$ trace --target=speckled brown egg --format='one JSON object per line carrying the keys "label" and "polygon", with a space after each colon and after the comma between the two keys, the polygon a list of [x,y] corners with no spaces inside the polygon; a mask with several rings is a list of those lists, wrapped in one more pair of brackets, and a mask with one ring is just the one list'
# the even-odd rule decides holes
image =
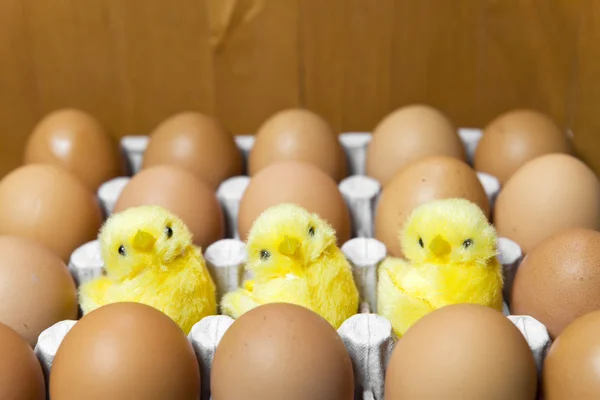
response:
{"label": "speckled brown egg", "polygon": [[65,337],[56,354],[50,376],[49,391],[52,400],[73,400],[77,399],[102,400],[159,399],[196,400],[200,398],[200,375],[198,362],[191,344],[182,330],[168,316],[153,308],[144,304],[123,302],[111,304],[92,311],[75,324]]}
{"label": "speckled brown egg", "polygon": [[215,189],[223,180],[236,175],[241,175],[243,171],[243,162],[241,153],[238,149],[232,136],[218,120],[197,112],[183,112],[170,117],[157,126],[150,136],[150,140],[144,155],[142,167],[144,169],[159,165],[175,165],[187,170],[192,173]]}
{"label": "speckled brown egg", "polygon": [[96,238],[102,219],[102,211],[94,193],[70,173],[58,166],[38,164],[33,164],[18,168],[7,175],[0,181],[0,235],[15,235],[34,239],[45,245],[65,261],[69,259],[72,252],[81,245]]}
{"label": "speckled brown egg", "polygon": [[511,299],[511,313],[521,315],[530,315],[544,323],[552,337],[557,337],[569,323],[581,315],[600,309],[600,233],[592,230],[575,228],[563,231],[544,240],[531,250],[519,267],[514,280]]}
{"label": "speckled brown egg", "polygon": [[96,119],[84,111],[73,109],[63,109],[51,113],[46,116],[37,124],[27,142],[24,160],[26,164],[48,163],[63,167],[76,176],[91,190],[95,191],[102,183],[121,174],[123,161],[120,157],[116,141],[107,133]]}
{"label": "speckled brown egg", "polygon": [[525,252],[529,252],[542,240],[565,229],[577,227],[600,230],[600,182],[592,170],[579,160],[569,155],[561,154],[549,154],[530,161],[518,170],[504,186],[495,203],[494,220],[499,235],[509,238],[518,243]]}
{"label": "speckled brown egg", "polygon": [[238,217],[238,230],[242,241],[246,239],[252,225],[258,216],[269,207],[282,203],[294,203],[318,215],[330,223],[336,231],[339,245],[350,239],[350,215],[345,202],[334,180],[318,168],[311,164],[300,162],[288,161],[271,164],[253,176],[241,200]]}
{"label": "speckled brown egg", "polygon": [[578,318],[568,325],[552,345],[544,361],[542,382],[543,384],[544,400],[559,400],[592,399],[600,398],[600,371],[597,367],[600,362],[600,319],[600,311],[594,311]]}
{"label": "speckled brown egg", "polygon": [[459,160],[466,161],[466,152],[456,129],[448,118],[438,110],[426,105],[412,105],[398,109],[387,116],[374,128],[372,140],[368,147],[366,158],[366,171],[368,175],[376,179],[384,186],[388,184],[397,172],[411,163],[420,159],[431,156],[444,156],[453,157]]}
{"label": "speckled brown egg", "polygon": [[317,314],[300,306],[289,304],[274,303],[257,307],[238,318],[225,333],[216,350],[212,364],[211,377],[211,394],[213,400],[354,400],[354,380],[352,363],[345,346],[339,335],[331,325]]}
{"label": "speckled brown egg", "polygon": [[265,121],[262,126],[258,129],[254,145],[249,155],[248,166],[250,175],[254,176],[262,169],[278,161],[298,161],[310,163],[318,167],[338,182],[347,176],[347,163],[346,156],[336,135],[328,123],[319,115],[308,110],[295,108],[278,112]]}
{"label": "speckled brown egg", "polygon": [[502,185],[525,163],[539,156],[551,153],[571,153],[571,144],[565,132],[559,128],[551,118],[534,110],[515,110],[501,115],[496,118],[485,128],[483,137],[479,142],[475,152],[474,165],[476,170],[488,173],[497,177]]}
{"label": "speckled brown egg", "polygon": [[460,304],[441,308],[424,317],[411,327],[397,343],[388,365],[385,381],[385,400],[411,400],[434,399],[454,400],[475,399],[498,400],[533,400],[536,394],[537,372],[532,353],[523,335],[502,313],[487,307],[468,304]]}
{"label": "speckled brown egg", "polygon": [[169,210],[183,220],[193,234],[193,239],[196,244],[205,248],[216,241],[224,237],[225,225],[223,213],[213,188],[188,171],[176,166],[163,165],[142,170],[129,181],[121,193],[115,205],[114,212],[119,212],[131,207],[146,205],[159,205]]}
{"label": "speckled brown egg", "polygon": [[396,257],[403,257],[399,239],[399,234],[406,219],[417,206],[436,199],[453,198],[464,198],[477,204],[489,218],[489,204],[487,196],[474,170],[465,163],[455,158],[447,157],[429,157],[416,161],[397,173],[383,190],[377,208],[375,219],[375,237],[386,245],[389,254]]}
{"label": "speckled brown egg", "polygon": [[33,350],[23,338],[8,326],[0,323],[0,371],[0,399],[13,400],[46,400],[46,391],[43,373],[41,366]]}
{"label": "speckled brown egg", "polygon": [[75,284],[64,262],[57,256],[41,244],[25,238],[11,236],[0,236],[0,322],[9,326],[26,339],[33,348],[37,342],[38,336],[42,331],[60,321],[67,319],[77,319],[78,311],[77,294]]}

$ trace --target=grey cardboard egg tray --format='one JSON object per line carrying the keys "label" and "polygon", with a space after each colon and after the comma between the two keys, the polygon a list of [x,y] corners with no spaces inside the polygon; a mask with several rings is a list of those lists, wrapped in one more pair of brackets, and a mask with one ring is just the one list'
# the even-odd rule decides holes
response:
{"label": "grey cardboard egg tray", "polygon": [[[386,256],[386,249],[384,244],[373,238],[374,215],[381,188],[378,182],[364,174],[366,149],[371,137],[366,131],[340,134],[340,140],[348,156],[351,175],[339,183],[339,187],[351,213],[354,238],[343,244],[342,250],[353,267],[355,279],[361,295],[360,312],[344,322],[338,331],[347,347],[354,366],[357,399],[368,400],[383,400],[385,370],[396,341],[390,322],[377,314],[376,302],[377,273],[378,265]],[[252,277],[244,269],[246,256],[244,243],[239,240],[236,223],[240,200],[250,180],[248,176],[237,176],[224,181],[216,191],[226,216],[228,237],[216,242],[204,249],[204,256],[217,288],[219,300],[225,292],[236,289],[246,279]],[[197,323],[190,332],[189,339],[197,355],[202,375],[202,399],[210,399],[210,368],[215,350],[221,338],[233,321],[231,317],[220,315],[206,317]],[[76,281],[80,284],[100,276],[104,270],[98,241],[90,241],[73,252],[68,266]],[[511,315],[505,303],[504,313],[523,334],[533,353],[539,370],[551,342],[545,326],[530,316]],[[41,333],[35,350],[48,376],[56,352],[62,340],[77,321],[67,320],[57,323]],[[522,252],[517,244],[506,238],[498,238],[499,259],[504,268],[505,282],[504,298],[509,298],[514,275],[522,259]],[[122,139],[121,146],[133,174],[139,170],[148,140],[147,136],[129,136]],[[99,188],[98,197],[107,214],[111,213],[116,200],[129,178],[120,177],[107,182]],[[482,132],[474,129],[459,129],[470,162]],[[489,175],[477,172],[492,205],[500,189],[497,179]],[[253,144],[253,137],[249,135],[236,136],[237,145],[246,159]]]}

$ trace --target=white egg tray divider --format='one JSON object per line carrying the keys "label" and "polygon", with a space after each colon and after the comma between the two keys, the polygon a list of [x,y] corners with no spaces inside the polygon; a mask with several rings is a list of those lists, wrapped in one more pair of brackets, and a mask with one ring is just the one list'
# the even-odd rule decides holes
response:
{"label": "white egg tray divider", "polygon": [[[385,245],[373,238],[374,213],[381,188],[377,181],[365,175],[365,154],[371,135],[361,132],[340,134],[340,140],[348,156],[352,175],[340,182],[339,188],[350,210],[354,238],[343,244],[342,250],[351,264],[362,301],[359,313],[345,321],[338,330],[353,361],[357,399],[368,400],[382,400],[386,366],[397,339],[393,333],[390,322],[376,314],[376,295],[378,266],[387,254]],[[222,183],[216,193],[222,205],[228,224],[229,237],[216,242],[204,249],[204,256],[216,285],[219,299],[227,292],[236,289],[246,279],[250,278],[244,267],[246,256],[244,244],[237,236],[236,223],[240,200],[249,182],[250,177],[238,176],[229,179]],[[220,340],[233,321],[229,316],[218,315],[205,318],[192,327],[189,337],[197,356],[202,375],[202,399],[210,399],[210,369],[215,350]],[[523,334],[533,353],[539,372],[547,350],[551,343],[546,327],[532,317],[510,315],[508,306],[504,304],[504,313]],[[98,240],[83,245],[72,254],[69,264],[69,268],[79,285],[103,274],[103,265]],[[48,376],[56,352],[62,340],[77,321],[60,321],[40,334],[35,351],[43,365],[44,373]],[[506,238],[498,238],[499,257],[505,276],[505,298],[509,298],[514,275],[522,259],[522,252],[517,244]],[[122,148],[134,173],[139,170],[148,138],[144,136],[130,136],[122,139]],[[97,194],[109,216],[116,200],[129,178],[120,176],[102,185]],[[459,132],[471,161],[482,131],[462,128]],[[498,181],[490,175],[477,173],[492,204],[501,188]],[[249,135],[235,137],[242,154],[246,159],[253,143],[253,137]]]}

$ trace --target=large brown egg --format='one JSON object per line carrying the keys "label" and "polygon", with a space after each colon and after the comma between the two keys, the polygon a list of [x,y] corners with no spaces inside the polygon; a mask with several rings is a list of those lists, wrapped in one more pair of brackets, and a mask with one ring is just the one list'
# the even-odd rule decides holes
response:
{"label": "large brown egg", "polygon": [[596,399],[600,398],[600,371],[597,367],[600,361],[600,311],[596,311],[580,317],[569,325],[565,329],[552,345],[544,362],[542,383],[543,383],[544,400],[555,400]]}
{"label": "large brown egg", "polygon": [[411,164],[398,173],[383,190],[378,204],[375,220],[375,237],[386,245],[389,254],[396,257],[403,257],[399,239],[399,235],[406,219],[417,206],[436,199],[455,198],[464,198],[477,204],[489,218],[489,204],[487,196],[474,170],[465,163],[455,158],[447,157],[428,157]]}
{"label": "large brown egg", "polygon": [[32,347],[36,345],[39,334],[44,330],[60,321],[68,319],[77,319],[78,311],[77,294],[75,284],[64,262],[57,256],[39,243],[25,238],[10,236],[0,236],[0,322],[9,326],[26,339]]}
{"label": "large brown egg", "polygon": [[219,121],[211,117],[195,112],[184,112],[170,117],[157,126],[150,136],[150,140],[144,155],[142,169],[148,168],[159,165],[174,165],[186,169],[211,186],[215,189],[223,180],[236,175],[241,175],[243,171],[243,160],[232,136]]}
{"label": "large brown egg", "polygon": [[529,252],[544,239],[565,229],[576,227],[600,230],[600,183],[592,170],[579,160],[569,155],[561,154],[549,154],[530,161],[518,170],[504,186],[495,203],[494,220],[499,235],[509,238],[518,243],[525,252]]}
{"label": "large brown egg", "polygon": [[193,349],[184,332],[168,316],[153,308],[144,304],[123,302],[111,304],[92,311],[75,324],[65,337],[59,348],[53,361],[49,386],[51,400],[73,400],[77,399],[102,400],[157,399],[198,400],[200,396],[200,375],[198,362]]}
{"label": "large brown egg", "polygon": [[567,136],[548,116],[533,110],[515,110],[501,115],[496,118],[485,128],[483,137],[479,142],[475,152],[474,165],[476,170],[488,173],[496,177],[503,184],[525,163],[539,156],[551,153],[570,153],[571,145]]}
{"label": "large brown egg", "polygon": [[514,280],[510,305],[512,314],[532,316],[544,324],[552,337],[557,337],[565,327],[578,317],[592,311],[600,310],[600,232],[586,229],[575,228],[563,231],[544,240],[531,250],[520,265]]}
{"label": "large brown egg", "polygon": [[397,172],[414,161],[431,156],[444,156],[453,157],[459,160],[466,161],[466,154],[463,143],[458,135],[457,130],[446,116],[434,108],[424,105],[411,105],[397,110],[385,117],[374,129],[372,140],[368,147],[366,159],[366,171],[368,175],[376,179],[384,186],[388,184]]}
{"label": "large brown egg", "polygon": [[350,238],[350,215],[345,202],[334,180],[314,165],[301,162],[289,161],[272,164],[263,169],[252,178],[241,200],[238,217],[238,229],[242,241],[246,239],[252,225],[258,216],[269,207],[282,203],[294,203],[318,215],[330,223],[337,233],[338,244],[342,244]]}
{"label": "large brown egg", "polygon": [[121,193],[115,205],[114,212],[119,212],[131,207],[135,207],[143,205],[159,205],[169,210],[183,220],[193,234],[193,239],[196,244],[205,248],[216,241],[224,237],[225,222],[220,204],[217,199],[214,189],[191,173],[178,167],[163,165],[142,170],[129,181]]}
{"label": "large brown egg", "polygon": [[0,399],[13,400],[46,400],[46,391],[44,378],[41,366],[33,350],[24,339],[8,326],[0,323]]}
{"label": "large brown egg", "polygon": [[0,182],[0,235],[16,235],[34,239],[45,245],[65,261],[69,259],[72,252],[81,245],[96,238],[97,234],[102,222],[102,212],[94,193],[90,190],[73,175],[62,168],[51,165],[33,164],[18,168],[7,175]]}
{"label": "large brown egg", "polygon": [[346,156],[336,135],[328,123],[320,116],[308,110],[302,109],[288,109],[275,114],[265,121],[257,132],[255,142],[249,156],[249,173],[252,177],[265,167],[279,161],[298,161],[310,163],[318,167],[338,182],[347,176],[347,163]]}
{"label": "large brown egg", "polygon": [[65,109],[50,113],[37,124],[27,142],[24,160],[26,164],[35,164],[39,163],[59,165],[75,175],[91,190],[95,191],[102,183],[119,175],[122,170],[122,163],[116,142],[102,127],[94,117],[82,111],[74,109]]}
{"label": "large brown egg", "polygon": [[531,400],[535,398],[537,386],[537,372],[532,353],[523,335],[502,313],[487,307],[469,304],[461,304],[444,307],[428,314],[411,327],[398,342],[389,361],[385,382],[385,400],[410,400],[433,399],[455,400],[472,399],[501,400]]}
{"label": "large brown egg", "polygon": [[352,363],[345,346],[339,335],[331,325],[317,314],[300,306],[289,304],[274,303],[257,307],[238,318],[225,333],[216,350],[212,364],[211,377],[211,394],[213,400],[352,400],[354,396],[354,380]]}

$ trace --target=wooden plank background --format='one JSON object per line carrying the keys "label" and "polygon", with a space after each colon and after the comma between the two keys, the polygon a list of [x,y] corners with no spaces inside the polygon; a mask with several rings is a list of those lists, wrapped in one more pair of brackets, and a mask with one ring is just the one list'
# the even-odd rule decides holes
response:
{"label": "wooden plank background", "polygon": [[579,154],[600,173],[600,45],[600,1],[590,0],[180,0],[174,3],[157,0],[2,0],[0,10],[0,176],[21,163],[24,142],[36,121],[49,111],[64,107],[79,107],[96,115],[115,137],[147,132],[168,115],[184,110],[197,110],[218,116],[235,133],[252,133],[269,114],[286,107],[301,105],[322,113],[338,131],[369,130],[389,111],[408,103],[425,102],[444,110],[458,126],[481,127],[499,113],[515,107],[531,107],[550,114],[560,125],[573,131]]}

